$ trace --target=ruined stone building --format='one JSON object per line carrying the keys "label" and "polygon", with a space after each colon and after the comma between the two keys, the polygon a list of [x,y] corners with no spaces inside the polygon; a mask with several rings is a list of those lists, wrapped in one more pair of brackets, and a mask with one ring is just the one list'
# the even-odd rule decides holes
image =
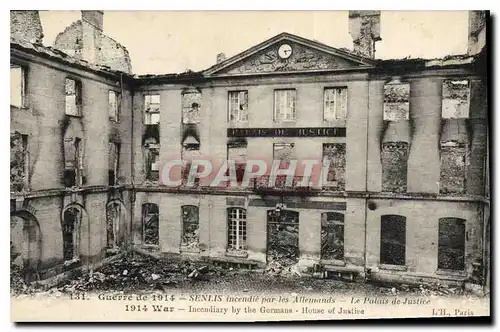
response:
{"label": "ruined stone building", "polygon": [[[127,50],[103,33],[103,12],[83,11],[82,18],[57,36],[54,47],[42,46],[40,22],[36,12],[11,13],[11,242],[13,260],[25,267],[30,280],[43,280],[78,267],[99,263],[125,245],[187,257],[278,268],[298,266],[304,271],[322,270],[365,275],[384,280],[427,280],[468,281],[481,284],[487,276],[489,248],[489,197],[488,120],[486,90],[486,14],[471,12],[469,54],[438,59],[376,60],[375,45],[380,38],[380,12],[350,11],[349,28],[355,50],[338,49],[284,32],[230,58],[218,54],[216,64],[204,71],[175,74],[134,76]],[[237,182],[242,181],[246,160],[319,160],[329,160],[328,185],[296,186],[304,178],[298,174],[292,184],[279,180],[271,186],[265,174],[245,187],[230,184],[215,188],[201,178],[194,187],[185,186],[191,159],[206,157],[213,162],[236,161]],[[161,182],[162,165],[177,158],[187,165],[177,171],[182,184],[174,189]]]}

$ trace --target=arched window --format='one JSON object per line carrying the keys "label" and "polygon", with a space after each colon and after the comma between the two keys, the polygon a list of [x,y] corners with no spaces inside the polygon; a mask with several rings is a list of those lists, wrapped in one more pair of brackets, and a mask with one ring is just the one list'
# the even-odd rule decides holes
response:
{"label": "arched window", "polygon": [[142,205],[142,214],[143,236],[143,243],[147,245],[159,245],[159,209],[157,204],[151,203],[146,203]]}
{"label": "arched window", "polygon": [[118,237],[120,220],[121,206],[117,203],[111,203],[106,207],[106,212],[107,246],[109,248],[114,248],[118,246]]}
{"label": "arched window", "polygon": [[247,231],[246,210],[242,208],[233,207],[227,209],[228,226],[228,251],[247,251]]}
{"label": "arched window", "polygon": [[63,218],[62,228],[63,242],[63,257],[65,261],[71,260],[75,259],[79,257],[79,226],[81,223],[82,215],[82,211],[74,207],[70,207],[64,211]]}
{"label": "arched window", "polygon": [[321,214],[321,259],[328,260],[344,260],[344,216],[342,213],[332,212],[326,212]]}
{"label": "arched window", "polygon": [[189,205],[185,205],[181,207],[182,213],[181,217],[182,219],[182,229],[181,246],[185,249],[198,249],[199,243],[199,209],[197,206]]}
{"label": "arched window", "polygon": [[438,269],[455,270],[463,270],[465,267],[465,220],[457,218],[441,218],[439,221],[438,257]]}
{"label": "arched window", "polygon": [[380,259],[380,264],[397,265],[405,265],[406,257],[405,253],[406,249],[406,219],[404,216],[396,215],[381,215],[381,228]]}

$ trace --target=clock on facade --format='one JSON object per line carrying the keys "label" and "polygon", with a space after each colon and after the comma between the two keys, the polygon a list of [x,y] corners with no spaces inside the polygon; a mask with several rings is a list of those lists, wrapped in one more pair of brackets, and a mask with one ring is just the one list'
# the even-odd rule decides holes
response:
{"label": "clock on facade", "polygon": [[283,59],[286,59],[290,57],[292,53],[292,49],[290,45],[286,44],[284,44],[279,47],[278,52],[279,57]]}

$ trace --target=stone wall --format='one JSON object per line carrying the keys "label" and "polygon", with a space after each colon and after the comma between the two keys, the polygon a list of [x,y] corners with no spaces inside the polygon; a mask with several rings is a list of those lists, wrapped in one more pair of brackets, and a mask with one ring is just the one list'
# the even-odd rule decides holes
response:
{"label": "stone wall", "polygon": [[11,38],[18,39],[26,41],[33,43],[42,43],[43,35],[43,31],[38,11],[30,10],[21,10],[23,11],[11,10],[10,13],[10,30]]}

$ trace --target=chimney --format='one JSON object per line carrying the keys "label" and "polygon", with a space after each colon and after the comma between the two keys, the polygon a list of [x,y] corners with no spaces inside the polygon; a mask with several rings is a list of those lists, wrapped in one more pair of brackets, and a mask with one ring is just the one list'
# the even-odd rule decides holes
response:
{"label": "chimney", "polygon": [[218,55],[217,53],[216,62],[218,64],[226,60],[226,56],[225,53],[219,53]]}
{"label": "chimney", "polygon": [[98,64],[98,59],[101,46],[101,42],[103,30],[103,11],[91,11],[81,10],[82,18],[82,42],[83,46],[82,51],[82,58],[90,63]]}
{"label": "chimney", "polygon": [[39,14],[39,12],[35,10],[11,10],[10,13],[10,33],[11,38],[18,40],[25,41],[32,43],[42,43],[43,37],[43,31]]}
{"label": "chimney", "polygon": [[364,57],[371,58],[375,58],[375,43],[381,40],[380,33],[380,11],[360,11],[356,10],[354,11],[349,11],[349,33],[353,40],[354,52]]}

